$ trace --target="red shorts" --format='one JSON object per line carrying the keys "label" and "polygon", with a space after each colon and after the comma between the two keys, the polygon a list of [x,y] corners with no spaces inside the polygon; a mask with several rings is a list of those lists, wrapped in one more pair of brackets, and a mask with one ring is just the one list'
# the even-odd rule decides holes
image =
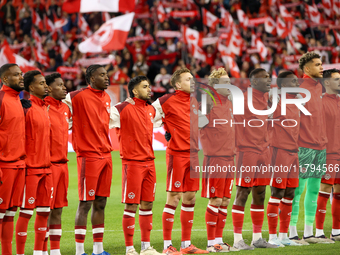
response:
{"label": "red shorts", "polygon": [[322,178],[321,182],[325,184],[333,185],[336,184],[340,184],[340,158],[334,158],[334,159],[327,157],[326,159],[327,169],[325,175],[322,176]]}
{"label": "red shorts", "polygon": [[264,152],[260,153],[253,152],[249,151],[243,152],[237,152],[236,159],[237,164],[236,173],[236,185],[243,187],[264,186],[269,185],[270,181],[270,173],[268,167],[270,161],[270,157],[269,159],[270,154],[269,147]]}
{"label": "red shorts", "polygon": [[67,194],[69,181],[68,168],[68,167],[67,163],[52,163],[51,169],[52,171],[53,187],[52,202],[51,209],[57,208],[61,208],[67,206],[68,206]]}
{"label": "red shorts", "polygon": [[78,193],[80,201],[90,201],[94,200],[96,196],[106,197],[110,197],[110,190],[112,178],[112,160],[111,155],[108,157],[99,158],[81,157],[77,157],[78,179]]}
{"label": "red shorts", "polygon": [[20,207],[28,209],[33,209],[37,207],[50,207],[52,202],[52,196],[53,186],[52,173],[45,173],[42,174],[27,175],[25,179],[25,185],[22,206]]}
{"label": "red shorts", "polygon": [[21,206],[22,202],[24,186],[25,186],[25,169],[23,168],[3,168],[1,169],[2,173],[2,184],[0,184],[0,209],[7,209],[14,206]]}
{"label": "red shorts", "polygon": [[299,185],[299,167],[298,152],[292,152],[274,147],[272,147],[271,167],[273,167],[271,175],[270,186],[281,189],[292,188],[297,188]]}
{"label": "red shorts", "polygon": [[166,190],[176,192],[199,191],[199,171],[195,170],[198,165],[199,168],[199,162],[197,153],[191,153],[189,157],[183,157],[176,155],[172,155],[167,153],[166,157],[167,165],[167,186]]}
{"label": "red shorts", "polygon": [[[214,157],[204,156],[203,167],[202,172],[202,186],[201,197],[210,198],[216,198],[214,197],[222,198],[224,197],[231,198],[232,188],[233,188],[234,176],[233,168],[234,164],[234,157]],[[208,167],[212,167],[210,171]]]}
{"label": "red shorts", "polygon": [[140,200],[141,201],[153,202],[155,197],[156,179],[156,174],[154,162],[153,160],[151,161],[140,162],[136,161],[129,161],[123,160],[122,165],[122,203],[129,204],[140,204]]}

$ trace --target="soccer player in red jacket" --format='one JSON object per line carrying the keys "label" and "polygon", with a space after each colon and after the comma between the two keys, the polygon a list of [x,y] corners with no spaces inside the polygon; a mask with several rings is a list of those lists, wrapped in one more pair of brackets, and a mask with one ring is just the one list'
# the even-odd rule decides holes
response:
{"label": "soccer player in red jacket", "polygon": [[191,176],[195,170],[192,166],[198,166],[198,129],[197,122],[198,104],[196,99],[189,96],[193,88],[191,84],[193,77],[188,69],[184,68],[175,71],[171,79],[171,85],[176,89],[175,93],[165,95],[155,101],[153,105],[164,117],[171,136],[167,150],[168,154],[167,175],[167,201],[163,213],[163,228],[164,248],[163,253],[171,254],[177,252],[176,248],[172,246],[171,235],[174,219],[175,211],[181,198],[183,199],[181,209],[181,225],[182,231],[181,254],[197,254],[210,253],[207,251],[196,248],[191,242],[191,233],[194,215],[195,195],[199,188],[199,177]]}
{"label": "soccer player in red jacket", "polygon": [[332,210],[333,224],[331,236],[332,240],[340,241],[340,96],[339,98],[340,90],[340,74],[338,69],[331,69],[323,71],[323,84],[327,92],[323,96],[322,100],[323,108],[323,113],[325,117],[325,123],[328,142],[326,146],[326,159],[327,169],[325,174],[321,180],[320,190],[318,195],[316,215],[316,237],[326,237],[323,230],[327,203],[333,186],[334,190],[332,204]]}
{"label": "soccer player in red jacket", "polygon": [[0,91],[0,180],[0,226],[1,248],[3,255],[7,255],[12,254],[13,224],[13,219],[18,207],[22,204],[23,191],[25,183],[25,160],[26,155],[25,150],[25,117],[19,97],[19,93],[24,89],[24,82],[21,69],[15,64],[6,64],[0,67],[0,75],[3,85]]}
{"label": "soccer player in red jacket", "polygon": [[93,254],[107,255],[108,254],[103,248],[104,220],[104,212],[107,199],[110,195],[110,190],[112,178],[112,161],[111,154],[112,148],[109,136],[109,128],[111,101],[109,96],[105,91],[109,84],[109,79],[105,68],[99,65],[92,65],[87,68],[85,77],[89,87],[69,93],[64,101],[69,107],[71,111],[73,123],[72,130],[72,139],[73,147],[77,155],[78,181],[79,204],[76,215],[75,224],[76,255],[80,255],[85,254],[84,247],[88,213],[92,206],[92,217],[91,217],[93,237]]}
{"label": "soccer player in red jacket", "polygon": [[30,99],[32,103],[32,107],[25,109],[26,133],[26,151],[27,155],[26,162],[26,173],[24,193],[24,197],[16,227],[16,246],[18,255],[23,255],[27,236],[27,229],[30,218],[33,214],[33,210],[36,209],[35,230],[35,234],[34,255],[42,255],[43,248],[47,230],[47,223],[50,212],[51,199],[53,188],[50,155],[50,122],[47,107],[42,99],[47,95],[48,89],[44,76],[38,71],[30,71],[24,74],[24,82],[25,90],[30,93]]}
{"label": "soccer player in red jacket", "polygon": [[127,255],[138,255],[133,245],[133,240],[135,221],[135,214],[139,204],[139,222],[141,233],[141,254],[155,255],[160,254],[150,246],[150,235],[152,228],[152,208],[155,195],[156,179],[156,174],[154,160],[154,154],[152,146],[154,122],[162,123],[161,117],[160,113],[156,113],[156,109],[147,102],[151,97],[151,89],[146,76],[135,76],[128,84],[129,94],[133,101],[131,103],[125,102],[116,105],[111,108],[111,118],[110,127],[115,126],[118,131],[118,137],[120,144],[120,153],[122,161],[122,201],[125,205],[123,220],[123,228]]}
{"label": "soccer player in red jacket", "polygon": [[[45,77],[48,88],[48,96],[44,99],[45,103],[49,109],[49,113],[51,125],[50,143],[51,159],[51,168],[53,180],[53,196],[52,201],[49,227],[50,249],[50,255],[60,255],[60,240],[62,231],[61,226],[61,220],[62,208],[68,206],[67,194],[69,178],[67,162],[68,162],[67,156],[68,150],[68,131],[71,114],[68,106],[60,100],[65,99],[67,92],[60,74],[58,73],[53,73]],[[44,251],[47,251],[47,239],[44,247]]]}

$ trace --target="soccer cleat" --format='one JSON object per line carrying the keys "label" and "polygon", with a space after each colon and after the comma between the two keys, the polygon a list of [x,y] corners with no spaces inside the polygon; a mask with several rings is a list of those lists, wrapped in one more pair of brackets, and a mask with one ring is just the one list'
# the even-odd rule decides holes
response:
{"label": "soccer cleat", "polygon": [[279,246],[268,243],[265,239],[261,238],[259,239],[251,242],[251,246],[255,248],[278,248]]}
{"label": "soccer cleat", "polygon": [[[210,253],[221,252],[222,252],[223,249],[221,245],[217,244],[209,246],[208,246],[206,250]],[[228,252],[229,250],[228,251],[224,251],[224,252]]]}
{"label": "soccer cleat", "polygon": [[126,252],[126,255],[139,255],[134,248],[132,248],[130,249]]}
{"label": "soccer cleat", "polygon": [[151,246],[148,247],[148,248],[141,251],[140,254],[141,255],[160,255],[164,253],[159,253]]}
{"label": "soccer cleat", "polygon": [[226,243],[220,243],[220,247],[221,245],[223,249],[221,252],[235,251],[239,251],[240,250],[233,247]]}
{"label": "soccer cleat", "polygon": [[276,245],[279,247],[285,247],[285,245],[283,245],[281,241],[276,237],[277,238],[274,238],[268,241],[269,244]]}
{"label": "soccer cleat", "polygon": [[168,254],[177,255],[181,255],[181,253],[177,251],[177,250],[174,246],[170,245],[167,247],[168,248],[163,250],[163,254]]}
{"label": "soccer cleat", "polygon": [[320,239],[321,243],[330,243],[328,244],[336,243],[334,241],[330,239],[325,237],[325,235],[322,235],[315,238]]}
{"label": "soccer cleat", "polygon": [[200,249],[196,247],[192,244],[189,247],[185,248],[181,248],[180,251],[182,254],[208,254],[209,252],[205,250]]}
{"label": "soccer cleat", "polygon": [[309,243],[304,240],[301,240],[298,236],[294,236],[294,237],[288,239],[295,241],[293,242],[303,245],[309,245]]}
{"label": "soccer cleat", "polygon": [[103,253],[98,254],[92,253],[92,255],[109,255],[111,254],[105,251],[101,252]]}
{"label": "soccer cleat", "polygon": [[331,233],[330,238],[331,240],[336,241],[340,241],[340,234],[336,235],[333,236]]}
{"label": "soccer cleat", "polygon": [[254,250],[254,247],[252,247],[246,244],[243,239],[239,241],[233,245],[234,249],[241,250]]}
{"label": "soccer cleat", "polygon": [[322,243],[326,244],[327,243],[328,245],[328,242],[322,238],[316,238],[313,234],[312,236],[306,237],[303,236],[303,240],[304,240],[309,243],[315,244],[318,243]]}
{"label": "soccer cleat", "polygon": [[279,241],[284,245],[287,246],[301,246],[304,244],[298,243],[294,240],[290,240],[287,236],[285,239]]}

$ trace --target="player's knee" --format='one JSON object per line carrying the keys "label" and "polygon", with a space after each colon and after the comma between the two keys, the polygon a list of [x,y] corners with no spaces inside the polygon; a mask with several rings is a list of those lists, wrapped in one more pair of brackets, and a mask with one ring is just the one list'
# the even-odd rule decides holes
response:
{"label": "player's knee", "polygon": [[141,201],[140,208],[141,209],[147,210],[151,210],[153,207],[153,202]]}
{"label": "player's knee", "polygon": [[334,193],[340,193],[340,184],[335,184],[334,187]]}
{"label": "player's knee", "polygon": [[241,186],[237,187],[237,192],[235,201],[235,205],[245,206],[247,200],[251,190],[251,188],[243,187],[239,187]]}
{"label": "player's knee", "polygon": [[320,187],[320,191],[327,192],[327,193],[331,193],[332,189],[332,185],[328,184],[321,183]]}
{"label": "player's knee", "polygon": [[222,205],[222,198],[219,198],[215,197],[217,198],[212,198],[209,200],[209,204],[214,206],[218,207]]}
{"label": "player's knee", "polygon": [[195,194],[197,193],[195,192],[185,192],[183,195],[183,203],[186,204],[195,204],[196,198]]}
{"label": "player's knee", "polygon": [[107,201],[106,197],[96,197],[96,199],[95,199],[93,204],[94,210],[104,210],[106,205],[106,201]]}
{"label": "player's knee", "polygon": [[80,201],[78,207],[78,213],[80,214],[84,214],[88,215],[87,214],[91,208],[93,201]]}
{"label": "player's knee", "polygon": [[181,198],[182,198],[182,193],[173,192],[169,192],[168,194],[167,203],[168,204],[172,206],[177,207]]}
{"label": "player's knee", "polygon": [[271,189],[271,196],[279,199],[283,198],[284,194],[285,194],[285,190],[284,189],[280,189],[273,187]]}
{"label": "player's knee", "polygon": [[[137,211],[138,205],[136,204],[125,204],[125,210],[136,212]],[[144,209],[143,207],[142,209]]]}
{"label": "player's knee", "polygon": [[51,216],[51,221],[53,221],[57,220],[57,221],[61,220],[62,210],[62,208],[55,208],[57,209],[52,209],[51,211],[50,218]]}
{"label": "player's knee", "polygon": [[227,207],[228,206],[230,202],[230,198],[224,197],[223,196],[221,206],[223,206]]}

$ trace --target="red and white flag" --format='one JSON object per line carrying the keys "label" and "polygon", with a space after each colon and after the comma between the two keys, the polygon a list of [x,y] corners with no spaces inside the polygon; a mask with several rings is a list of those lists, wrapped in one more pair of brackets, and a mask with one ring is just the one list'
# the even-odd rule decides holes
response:
{"label": "red and white flag", "polygon": [[333,0],[333,9],[335,13],[335,14],[340,15],[340,0]]}
{"label": "red and white flag", "polygon": [[102,19],[104,23],[110,20],[111,18],[110,14],[107,12],[102,12]]}
{"label": "red and white flag", "polygon": [[79,48],[80,52],[84,53],[91,52],[95,53],[96,52],[101,52],[109,50],[119,50],[124,49],[127,37],[131,27],[134,16],[134,13],[130,13],[113,18],[105,23],[89,38],[79,44]]}
{"label": "red and white flag", "polygon": [[14,53],[13,52],[8,45],[6,45],[2,47],[0,53],[0,66],[1,66],[8,63],[15,63],[20,67],[21,71],[25,73],[26,72],[32,70],[40,70],[33,65],[35,64],[33,64],[22,57]]}
{"label": "red and white flag", "polygon": [[318,10],[317,6],[314,3],[311,7],[311,5],[306,5],[306,10],[309,16],[309,19],[313,22],[319,24],[323,22],[322,16],[321,15]]}
{"label": "red and white flag", "polygon": [[302,44],[306,44],[306,42],[305,38],[298,30],[294,24],[292,26],[291,35]]}
{"label": "red and white flag", "polygon": [[44,27],[43,23],[39,15],[35,12],[33,8],[31,8],[32,18],[33,24],[39,28],[41,30],[45,29],[44,28]]}
{"label": "red and white flag", "polygon": [[242,27],[246,28],[247,27],[249,23],[249,19],[246,14],[245,14],[243,10],[239,9],[237,11],[237,16],[240,23]]}
{"label": "red and white flag", "polygon": [[231,55],[229,48],[225,46],[220,43],[218,43],[218,51],[220,52],[222,60],[225,64],[227,64],[227,60],[228,59],[224,58]]}
{"label": "red and white flag", "polygon": [[90,37],[92,34],[92,32],[89,26],[84,17],[80,14],[79,13],[78,20],[78,26],[82,32],[83,33],[84,33],[86,37]]}
{"label": "red and white flag", "polygon": [[282,19],[277,16],[276,25],[277,25],[276,27],[277,33],[279,37],[283,38],[287,37],[288,33],[288,29],[285,23]]}
{"label": "red and white flag", "polygon": [[285,21],[286,22],[293,22],[295,20],[293,16],[289,13],[285,6],[281,5],[279,5],[279,7],[280,13],[282,17]]}
{"label": "red and white flag", "polygon": [[182,26],[182,31],[184,42],[185,44],[189,45],[189,49],[191,45],[197,45],[198,47],[202,47],[203,43],[202,42],[202,38],[201,34],[197,31],[193,29],[189,28],[185,26]]}
{"label": "red and white flag", "polygon": [[42,43],[42,39],[38,32],[37,33],[36,29],[32,28],[32,36],[35,41],[40,44]]}
{"label": "red and white flag", "polygon": [[39,62],[41,64],[46,67],[50,66],[49,65],[49,57],[45,54],[44,53],[41,46],[36,47],[38,48],[33,48],[33,52],[35,56],[35,61]]}
{"label": "red and white flag", "polygon": [[53,32],[55,31],[55,27],[52,21],[45,15],[44,16],[44,21],[46,30],[52,33]]}
{"label": "red and white flag", "polygon": [[227,56],[224,58],[228,61],[227,62],[231,76],[235,78],[240,78],[240,72],[239,68],[233,58],[229,56]]}
{"label": "red and white flag", "polygon": [[258,39],[260,38],[256,39],[256,47],[258,51],[261,58],[261,61],[264,61],[266,59],[268,52],[267,48],[266,47],[260,39]]}
{"label": "red and white flag", "polygon": [[161,21],[161,23],[165,21],[166,17],[166,14],[163,6],[160,2],[157,8],[157,16],[160,23]]}
{"label": "red and white flag", "polygon": [[332,0],[322,0],[323,9],[325,13],[328,17],[331,17],[332,15]]}
{"label": "red and white flag", "polygon": [[68,23],[68,20],[65,18],[60,18],[60,19],[57,17],[55,13],[54,14],[54,25],[56,29],[62,28],[64,26]]}
{"label": "red and white flag", "polygon": [[216,29],[217,24],[219,24],[219,19],[214,15],[210,12],[208,11],[204,8],[202,9],[203,17],[203,24],[213,29]]}
{"label": "red and white flag", "polygon": [[233,19],[229,12],[228,12],[222,5],[220,9],[221,11],[221,20],[222,26],[223,26],[229,29],[231,28],[233,23]]}
{"label": "red and white flag", "polygon": [[265,30],[266,32],[275,36],[277,34],[276,31],[276,24],[274,20],[269,16],[267,16],[265,23]]}
{"label": "red and white flag", "polygon": [[68,61],[67,60],[72,54],[71,50],[69,48],[62,40],[59,40],[60,50],[61,48],[61,54],[64,61]]}
{"label": "red and white flag", "polygon": [[289,42],[291,46],[294,50],[296,54],[299,54],[299,52],[295,45],[295,42],[291,35],[288,35]]}
{"label": "red and white flag", "polygon": [[62,7],[62,10],[68,13],[75,13],[100,12],[131,12],[134,10],[135,6],[135,0],[67,0],[63,3]]}
{"label": "red and white flag", "polygon": [[333,35],[334,33],[335,40],[338,46],[340,46],[340,34],[338,33],[334,30],[333,31]]}
{"label": "red and white flag", "polygon": [[192,54],[195,59],[198,59],[204,62],[206,61],[206,55],[204,51],[199,47],[196,45],[192,45]]}

